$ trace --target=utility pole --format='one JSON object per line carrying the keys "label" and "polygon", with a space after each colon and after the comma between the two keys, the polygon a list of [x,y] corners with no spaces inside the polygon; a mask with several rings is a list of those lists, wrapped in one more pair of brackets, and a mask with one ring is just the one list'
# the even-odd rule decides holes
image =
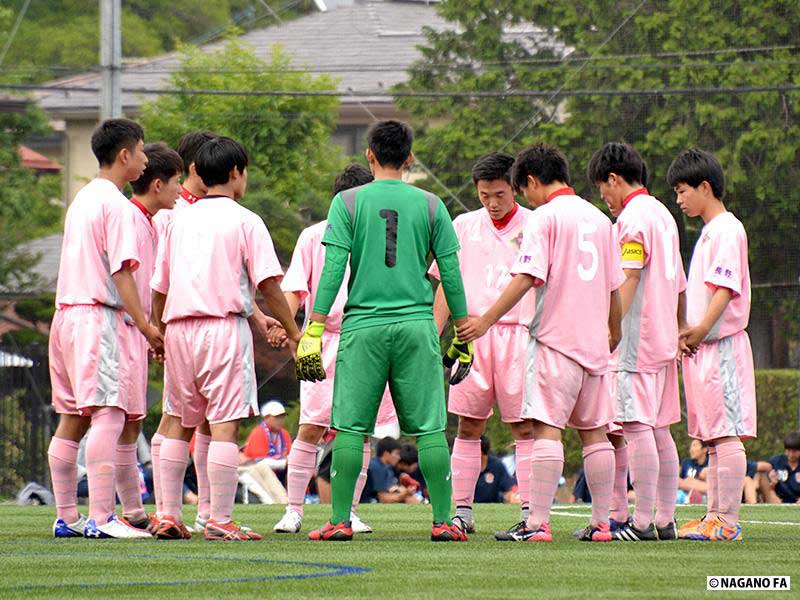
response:
{"label": "utility pole", "polygon": [[121,80],[121,0],[99,0],[100,8],[100,62],[102,74],[100,114],[101,120],[118,117],[122,115]]}

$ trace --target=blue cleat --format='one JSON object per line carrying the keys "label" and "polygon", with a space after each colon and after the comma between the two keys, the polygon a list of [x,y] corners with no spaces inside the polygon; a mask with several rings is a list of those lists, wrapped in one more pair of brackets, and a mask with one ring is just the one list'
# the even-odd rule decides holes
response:
{"label": "blue cleat", "polygon": [[83,536],[86,538],[99,539],[111,537],[98,529],[96,522],[93,518],[86,520],[83,532]]}
{"label": "blue cleat", "polygon": [[79,515],[79,520],[71,524],[66,523],[63,519],[56,519],[53,525],[53,534],[55,538],[66,538],[83,537],[86,519],[83,515]]}

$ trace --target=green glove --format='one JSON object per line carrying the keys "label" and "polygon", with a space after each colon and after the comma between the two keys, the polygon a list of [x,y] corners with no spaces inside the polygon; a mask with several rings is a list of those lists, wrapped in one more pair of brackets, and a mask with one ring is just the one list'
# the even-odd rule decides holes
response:
{"label": "green glove", "polygon": [[443,358],[443,363],[445,367],[450,368],[458,361],[458,367],[451,376],[449,381],[450,385],[456,385],[465,379],[471,368],[473,360],[473,347],[472,342],[466,343],[461,342],[455,337]]}
{"label": "green glove", "polygon": [[324,329],[324,324],[322,323],[311,321],[308,325],[298,344],[297,350],[296,369],[296,375],[298,380],[314,381],[320,381],[324,380],[326,376],[322,361],[322,336]]}

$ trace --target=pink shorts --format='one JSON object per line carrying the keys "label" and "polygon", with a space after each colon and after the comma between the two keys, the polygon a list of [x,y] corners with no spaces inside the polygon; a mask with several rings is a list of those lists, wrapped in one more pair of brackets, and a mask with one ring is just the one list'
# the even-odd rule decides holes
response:
{"label": "pink shorts", "polygon": [[458,415],[477,419],[486,420],[493,414],[493,407],[496,401],[503,422],[512,423],[521,421],[525,357],[530,336],[527,326],[515,324],[496,324],[490,328],[486,334],[473,343],[474,357],[473,364],[469,374],[462,382],[449,388],[448,412]]}
{"label": "pink shorts", "polygon": [[252,334],[247,319],[232,315],[225,318],[190,318],[171,322],[167,325],[165,340],[165,363],[172,409],[178,413],[185,428],[196,428],[206,419],[213,424],[243,419],[257,414],[257,403]]}
{"label": "pink shorts", "polygon": [[121,350],[130,366],[130,372],[129,377],[122,381],[120,393],[127,396],[126,404],[130,410],[130,415],[129,420],[143,420],[147,412],[148,355],[149,347],[146,339],[134,324],[127,324],[123,334],[124,342],[121,346]]}
{"label": "pink shorts", "polygon": [[690,436],[705,441],[731,436],[736,436],[744,439],[755,438],[757,434],[757,417],[753,357],[748,334],[743,331],[710,343],[702,343],[694,357],[684,357],[682,363],[683,377],[686,395],[688,430]]}
{"label": "pink shorts", "polygon": [[583,366],[564,355],[532,339],[528,345],[525,375],[525,395],[521,416],[526,419],[533,419],[563,430],[567,425],[573,429],[588,430],[606,427],[613,419],[614,412],[610,394],[607,374],[593,374],[585,370]]}
{"label": "pink shorts", "polygon": [[133,328],[140,337],[139,331],[125,323],[122,311],[103,305],[77,305],[62,308],[56,311],[52,323],[49,341],[49,364],[52,392],[52,400],[55,411],[60,414],[89,416],[94,408],[115,407],[125,410],[130,420],[140,419],[145,412],[142,403],[135,401],[131,386],[123,387],[122,382],[132,381],[136,358],[136,349],[131,349],[129,331]]}
{"label": "pink shorts", "polygon": [[[322,345],[322,359],[326,377],[323,381],[317,382],[300,381],[300,424],[311,424],[329,428],[330,423],[333,393],[336,357],[341,334],[327,331],[323,332]],[[398,422],[392,399],[387,386],[380,405],[375,426],[391,425]]]}
{"label": "pink shorts", "polygon": [[677,362],[673,362],[654,373],[618,371],[610,374],[611,395],[616,408],[615,421],[619,423],[639,422],[654,428],[665,427],[681,421],[678,381]]}
{"label": "pink shorts", "polygon": [[179,419],[181,416],[178,412],[176,407],[170,396],[170,391],[169,380],[166,367],[164,370],[162,402],[162,412],[168,415]]}

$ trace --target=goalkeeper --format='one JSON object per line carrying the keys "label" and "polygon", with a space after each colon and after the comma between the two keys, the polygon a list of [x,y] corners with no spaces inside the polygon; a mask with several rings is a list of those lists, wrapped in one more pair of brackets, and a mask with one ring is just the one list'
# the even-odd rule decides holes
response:
{"label": "goalkeeper", "polygon": [[[310,321],[298,348],[297,370],[299,379],[314,380],[324,378],[321,362],[321,335],[327,315],[341,285],[349,256],[351,271],[336,363],[331,427],[339,432],[334,445],[331,473],[332,518],[325,526],[308,534],[311,540],[340,541],[353,539],[349,519],[354,487],[362,465],[363,436],[372,434],[383,392],[388,381],[403,434],[417,437],[419,463],[427,483],[433,510],[432,541],[466,541],[467,536],[449,518],[452,493],[448,444],[445,437],[446,411],[438,332],[433,319],[433,290],[426,275],[428,253],[436,257],[449,309],[457,325],[466,322],[467,310],[457,255],[459,244],[448,213],[440,198],[401,181],[403,170],[411,164],[413,133],[408,125],[397,121],[381,121],[372,126],[368,134],[367,158],[376,180],[371,183],[339,193],[332,201],[323,242],[326,246],[326,259]],[[456,384],[467,375],[472,357],[471,345],[454,342],[447,354],[449,364],[460,363],[450,382]]]}

